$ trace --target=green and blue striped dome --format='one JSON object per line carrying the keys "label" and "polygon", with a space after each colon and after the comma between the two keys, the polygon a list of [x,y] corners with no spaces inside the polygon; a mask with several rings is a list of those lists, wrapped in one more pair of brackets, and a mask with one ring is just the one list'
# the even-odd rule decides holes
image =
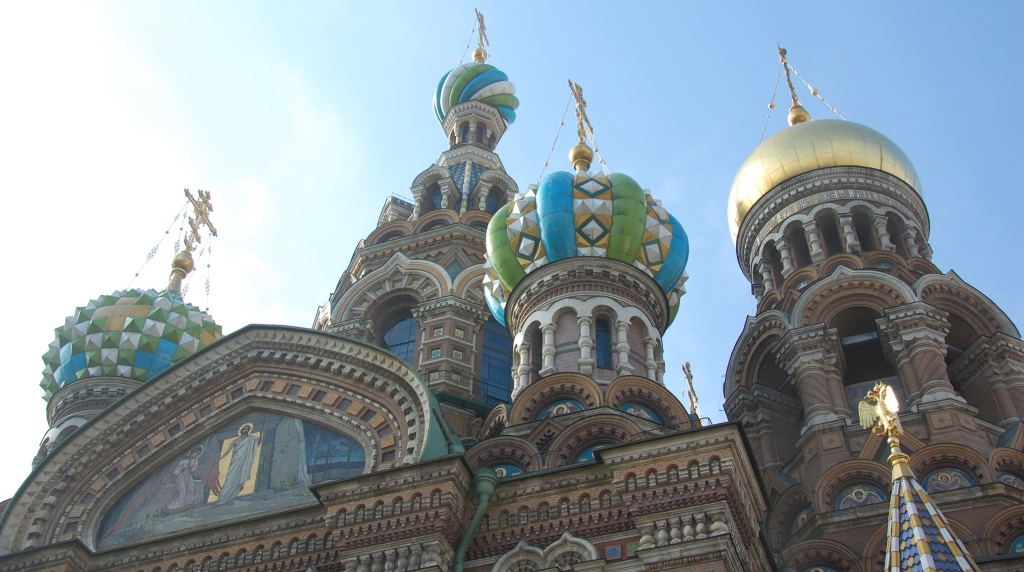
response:
{"label": "green and blue striped dome", "polygon": [[512,291],[532,270],[559,260],[577,257],[604,257],[634,266],[651,276],[669,301],[669,324],[676,315],[689,249],[687,237],[682,226],[662,205],[629,176],[615,173],[604,176],[581,171],[577,173],[558,172],[547,175],[538,187],[498,210],[490,221],[487,231],[487,255],[484,293],[489,309],[500,323],[505,324],[505,302]]}
{"label": "green and blue striped dome", "polygon": [[183,301],[177,292],[133,289],[101,297],[76,310],[55,333],[56,337],[43,357],[45,367],[41,383],[47,400],[59,389],[73,382],[94,377],[115,377],[146,382],[176,363],[213,343],[221,337],[222,330],[207,313]]}
{"label": "green and blue striped dome", "polygon": [[519,101],[515,94],[515,88],[506,74],[492,65],[474,62],[460,65],[447,73],[440,80],[433,101],[434,110],[439,122],[443,124],[446,115],[451,107],[468,101],[475,100],[495,107],[506,123],[510,124],[515,121]]}

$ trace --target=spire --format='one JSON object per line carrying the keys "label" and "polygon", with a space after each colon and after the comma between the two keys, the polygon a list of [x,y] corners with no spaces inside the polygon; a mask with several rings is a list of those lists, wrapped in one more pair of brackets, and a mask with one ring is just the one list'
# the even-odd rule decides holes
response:
{"label": "spire", "polygon": [[787,84],[791,97],[792,104],[789,112],[788,121],[791,126],[811,120],[810,115],[800,103],[796,94],[794,86],[791,77],[791,69],[786,57],[787,53],[785,49],[778,47],[778,53],[780,57],[780,61],[784,68]]}
{"label": "spire", "polygon": [[909,457],[899,449],[899,440],[902,430],[899,420],[899,403],[892,388],[879,381],[859,405],[860,423],[864,429],[871,428],[877,435],[887,435],[891,453],[888,460],[892,468],[892,488],[888,526],[888,538],[884,571],[914,570],[929,572],[941,570],[974,571],[979,570],[960,540],[956,538],[945,517],[918,482],[909,465]]}
{"label": "spire", "polygon": [[594,158],[594,152],[586,143],[587,134],[594,132],[586,112],[586,101],[583,96],[583,91],[581,86],[570,79],[568,84],[576,104],[578,143],[570,151],[569,157],[576,171],[588,171]]}
{"label": "spire", "polygon": [[210,214],[213,210],[209,192],[198,190],[198,199],[193,196],[187,188],[185,194],[194,212],[188,216],[189,229],[184,238],[184,250],[175,254],[172,260],[171,276],[165,291],[176,293],[181,296],[182,282],[186,275],[194,269],[195,263],[191,253],[202,241],[202,228],[207,228],[212,236],[217,237],[217,231],[210,219]]}
{"label": "spire", "polygon": [[476,9],[475,10],[477,21],[478,43],[478,48],[473,52],[472,56],[475,63],[485,63],[488,57],[485,47],[489,46],[489,41],[487,36],[485,23],[483,14]]}

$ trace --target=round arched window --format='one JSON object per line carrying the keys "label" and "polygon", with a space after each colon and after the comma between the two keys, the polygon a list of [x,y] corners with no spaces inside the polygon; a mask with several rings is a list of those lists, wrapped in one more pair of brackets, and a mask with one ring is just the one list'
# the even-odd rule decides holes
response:
{"label": "round arched window", "polygon": [[407,309],[395,317],[395,322],[387,329],[382,338],[384,346],[398,357],[411,364],[413,360],[417,331],[417,321]]}

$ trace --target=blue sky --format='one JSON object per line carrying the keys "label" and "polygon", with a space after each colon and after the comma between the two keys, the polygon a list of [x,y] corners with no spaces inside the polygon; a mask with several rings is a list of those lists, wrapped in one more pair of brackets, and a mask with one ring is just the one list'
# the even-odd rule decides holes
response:
{"label": "blue sky", "polygon": [[[847,118],[882,131],[904,149],[920,174],[931,219],[934,262],[984,291],[1020,326],[1023,319],[1020,220],[1024,205],[1016,175],[1024,155],[1024,75],[1023,4],[1004,2],[977,6],[954,2],[770,3],[424,3],[119,2],[86,4],[3,3],[0,8],[0,185],[5,190],[8,326],[2,334],[8,393],[0,404],[5,469],[0,476],[0,499],[15,493],[47,426],[39,389],[41,355],[66,315],[93,298],[125,287],[183,203],[182,188],[211,190],[219,234],[212,251],[210,311],[228,333],[251,322],[308,326],[347,264],[354,246],[371,231],[386,196],[407,195],[410,182],[446,149],[446,140],[431,111],[430,98],[440,76],[460,62],[478,8],[486,15],[492,62],[515,82],[522,107],[497,150],[521,190],[537,180],[568,100],[567,77],[583,85],[599,147],[611,170],[628,174],[665,203],[686,228],[691,244],[688,292],[668,336],[668,385],[678,396],[683,390],[682,361],[691,361],[705,415],[721,421],[721,382],[732,346],[755,302],[737,265],[724,211],[735,170],[758,143],[777,72],[776,41],[788,49],[793,66]],[[161,288],[172,253],[168,239],[135,285]],[[567,124],[552,158],[552,168],[566,169],[575,131]],[[785,92],[781,85],[768,135],[785,127]],[[799,94],[813,117],[826,118],[832,114],[798,83]],[[205,308],[202,264],[187,299]]]}

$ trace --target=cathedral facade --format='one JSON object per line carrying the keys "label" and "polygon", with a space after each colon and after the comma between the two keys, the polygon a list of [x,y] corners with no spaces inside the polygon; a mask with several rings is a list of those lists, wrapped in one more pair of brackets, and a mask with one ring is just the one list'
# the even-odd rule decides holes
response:
{"label": "cathedral facade", "polygon": [[[689,242],[681,224],[636,177],[594,169],[583,93],[576,84],[578,143],[570,152],[570,170],[554,172],[524,191],[507,175],[496,149],[517,116],[516,88],[480,47],[473,60],[444,74],[434,94],[434,110],[448,145],[437,160],[412,180],[409,197],[386,197],[376,227],[360,244],[310,328],[250,325],[225,336],[209,316],[182,299],[181,279],[192,270],[191,246],[175,257],[167,289],[115,292],[75,310],[44,356],[49,423],[32,471],[14,498],[0,504],[0,570],[244,571],[455,572],[625,571],[629,570],[855,572],[880,571],[891,539],[887,522],[891,485],[882,438],[857,425],[857,404],[876,381],[888,381],[907,405],[903,443],[914,471],[950,520],[950,528],[986,570],[1019,570],[1016,546],[1024,552],[1024,352],[1019,333],[999,308],[953,273],[943,273],[930,262],[929,223],[919,182],[908,157],[880,133],[849,122],[811,121],[794,100],[793,125],[764,142],[739,171],[730,203],[739,263],[759,302],[735,346],[725,383],[728,423],[712,425],[665,388],[664,336],[683,300]],[[199,227],[210,224],[202,195],[193,213]]]}

